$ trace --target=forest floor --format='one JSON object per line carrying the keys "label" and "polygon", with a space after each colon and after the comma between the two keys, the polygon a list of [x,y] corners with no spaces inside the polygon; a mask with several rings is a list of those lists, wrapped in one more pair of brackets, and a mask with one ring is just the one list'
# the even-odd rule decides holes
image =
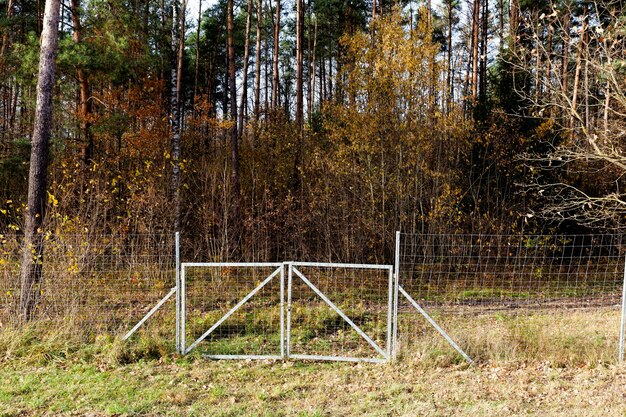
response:
{"label": "forest floor", "polygon": [[301,416],[501,416],[524,415],[559,416],[626,416],[626,367],[614,365],[575,367],[552,367],[548,363],[531,365],[520,363],[429,367],[419,363],[369,364],[254,361],[213,361],[194,358],[182,359],[167,357],[112,366],[103,363],[66,360],[51,361],[43,365],[3,362],[0,368],[0,416],[84,415],[89,416],[161,415],[176,416],[239,416],[243,415],[276,416],[290,415]]}

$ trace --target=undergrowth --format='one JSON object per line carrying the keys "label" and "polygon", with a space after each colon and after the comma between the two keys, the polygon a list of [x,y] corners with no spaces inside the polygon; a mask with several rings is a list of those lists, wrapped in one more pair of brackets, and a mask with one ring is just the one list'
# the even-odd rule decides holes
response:
{"label": "undergrowth", "polygon": [[[532,364],[547,363],[561,367],[591,366],[616,363],[618,354],[619,313],[611,309],[588,311],[543,312],[521,316],[502,313],[453,315],[449,314],[433,314],[434,318],[451,337],[478,363],[519,363]],[[141,329],[127,341],[122,341],[123,332],[99,331],[95,329],[76,328],[70,320],[31,322],[21,326],[13,325],[0,327],[0,362],[21,366],[44,366],[49,364],[88,363],[103,367],[112,367],[142,361],[180,359],[175,352],[173,324],[168,321],[157,321]],[[376,357],[376,353],[349,326],[337,326],[325,313],[319,317],[302,315],[292,323],[292,353],[325,354],[339,353],[348,356]],[[419,316],[413,313],[402,312],[399,316],[398,345],[398,362],[425,367],[446,367],[460,364],[465,361],[442,337]],[[218,354],[279,354],[280,326],[270,326],[261,320],[250,320],[242,316],[230,325],[234,327],[242,326],[242,331],[215,333],[183,360],[194,360],[205,353]],[[369,334],[374,334],[380,345],[384,347],[384,328],[371,327],[365,321],[362,328]],[[188,347],[192,335],[188,335]]]}

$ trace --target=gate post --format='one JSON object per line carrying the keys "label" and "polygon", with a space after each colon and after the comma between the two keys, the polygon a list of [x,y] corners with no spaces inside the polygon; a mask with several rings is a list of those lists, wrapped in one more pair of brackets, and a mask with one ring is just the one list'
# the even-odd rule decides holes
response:
{"label": "gate post", "polygon": [[179,232],[175,232],[175,269],[176,267],[175,276],[176,298],[176,322],[175,337],[176,349],[177,353],[182,354],[181,347],[181,312],[180,269],[180,255],[179,236]]}
{"label": "gate post", "polygon": [[291,262],[287,263],[288,267],[288,274],[287,297],[287,305],[286,334],[286,338],[285,359],[289,360],[290,356],[290,349],[291,327],[291,314],[292,292],[292,284],[293,266]]}
{"label": "gate post", "polygon": [[626,254],[624,257],[624,281],[622,289],[622,318],[620,323],[619,332],[619,361],[624,363],[624,335],[626,323]]}
{"label": "gate post", "polygon": [[283,263],[281,267],[280,276],[280,355],[282,359],[285,359],[285,329],[284,306],[284,298],[285,288],[284,284],[285,274],[285,269],[286,263]]}
{"label": "gate post", "polygon": [[400,266],[400,255],[401,233],[400,231],[396,231],[395,240],[394,267],[394,291],[392,303],[393,303],[393,329],[392,346],[393,344],[392,353],[392,360],[395,360],[397,356],[398,344],[397,336],[398,332],[398,314],[399,292]]}

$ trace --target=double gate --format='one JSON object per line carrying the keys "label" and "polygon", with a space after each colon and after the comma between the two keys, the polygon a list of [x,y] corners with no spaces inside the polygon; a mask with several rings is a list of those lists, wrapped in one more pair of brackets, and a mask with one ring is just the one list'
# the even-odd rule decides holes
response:
{"label": "double gate", "polygon": [[133,335],[157,310],[173,296],[176,300],[176,350],[183,355],[196,351],[207,357],[215,359],[305,359],[362,362],[386,362],[396,357],[398,342],[398,297],[404,297],[467,361],[472,361],[402,287],[398,278],[399,253],[396,249],[396,266],[388,265],[300,262],[268,263],[178,263],[177,268],[176,286],[162,299],[124,336],[125,340]]}
{"label": "double gate", "polygon": [[286,263],[181,263],[180,284],[178,348],[180,353],[185,354],[198,350],[207,357],[215,359],[303,359],[380,362],[389,360],[392,355],[393,317],[393,267],[389,265],[377,265],[290,262]]}

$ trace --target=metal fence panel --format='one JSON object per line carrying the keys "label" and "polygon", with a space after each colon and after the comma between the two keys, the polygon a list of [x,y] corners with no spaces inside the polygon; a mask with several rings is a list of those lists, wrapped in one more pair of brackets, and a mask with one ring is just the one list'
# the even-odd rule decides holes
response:
{"label": "metal fence panel", "polygon": [[[175,248],[173,235],[149,234],[119,234],[103,235],[81,234],[56,234],[48,233],[44,242],[42,280],[38,290],[38,301],[34,319],[40,321],[63,321],[82,334],[112,333],[122,336],[135,324],[150,311],[154,304],[167,295],[175,285]],[[19,287],[19,265],[21,258],[22,236],[15,234],[0,235],[0,322],[18,323]],[[158,332],[162,334],[174,332],[174,307],[157,312],[160,317]]]}
{"label": "metal fence panel", "polygon": [[281,358],[284,350],[283,321],[284,280],[283,263],[182,263],[181,284],[181,311],[183,352],[188,353],[197,349],[201,354],[218,359],[230,358],[234,359],[247,358],[252,359]]}
{"label": "metal fence panel", "polygon": [[392,347],[392,330],[393,267],[388,265],[370,265],[292,262],[289,269],[287,320],[288,358],[303,359],[382,362],[390,359]]}

